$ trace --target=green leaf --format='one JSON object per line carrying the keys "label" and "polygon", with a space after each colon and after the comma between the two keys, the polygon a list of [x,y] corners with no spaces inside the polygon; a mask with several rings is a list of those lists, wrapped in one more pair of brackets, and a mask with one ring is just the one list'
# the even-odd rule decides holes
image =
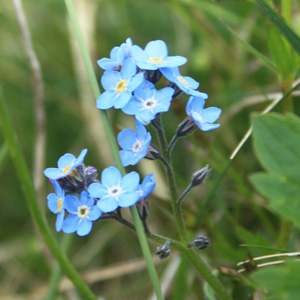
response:
{"label": "green leaf", "polygon": [[294,49],[300,54],[300,39],[296,34],[286,23],[282,18],[282,17],[277,14],[271,7],[262,0],[255,0],[257,4],[264,13],[268,18],[278,29],[285,37],[289,42]]}
{"label": "green leaf", "polygon": [[267,289],[275,296],[269,297],[266,299],[273,300],[277,299],[286,300],[291,300],[298,299],[300,291],[300,262],[288,262],[284,264],[279,266],[266,267],[259,270],[255,272],[251,275],[251,279],[257,284],[262,287]]}
{"label": "green leaf", "polygon": [[286,177],[280,175],[274,174],[259,173],[251,176],[250,179],[252,183],[260,194],[270,200],[270,208],[277,213],[288,220],[292,221],[299,229],[300,227],[300,189],[299,184],[288,180]]}
{"label": "green leaf", "polygon": [[282,79],[286,81],[292,81],[296,74],[298,67],[298,56],[292,55],[290,54],[293,52],[290,47],[280,33],[274,26],[270,25],[268,28],[268,36],[269,48],[273,59],[276,65]]}
{"label": "green leaf", "polygon": [[300,182],[300,120],[296,115],[288,114],[284,116],[276,113],[271,113],[267,115],[253,116],[253,132],[254,150],[262,166],[269,172],[275,173],[288,179],[293,182]]}

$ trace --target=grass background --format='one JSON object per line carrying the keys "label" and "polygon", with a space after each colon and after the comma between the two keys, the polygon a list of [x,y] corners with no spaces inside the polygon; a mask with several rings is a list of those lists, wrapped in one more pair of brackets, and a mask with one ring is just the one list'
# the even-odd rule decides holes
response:
{"label": "grass background", "polygon": [[[143,47],[151,40],[161,39],[167,43],[170,55],[181,55],[188,58],[188,63],[180,69],[182,74],[192,77],[201,83],[200,90],[208,94],[207,106],[217,106],[223,110],[220,129],[209,132],[198,132],[184,140],[180,140],[173,153],[175,169],[180,191],[185,189],[193,173],[208,163],[214,170],[206,184],[194,190],[184,204],[184,211],[190,235],[202,234],[211,238],[212,246],[203,251],[203,255],[214,269],[223,264],[235,269],[236,263],[247,258],[247,249],[254,256],[266,254],[270,250],[240,247],[241,243],[278,247],[278,235],[280,219],[267,208],[267,202],[256,193],[247,178],[250,174],[261,169],[252,151],[251,141],[247,142],[233,162],[205,207],[203,205],[234,149],[249,127],[251,114],[264,110],[273,94],[282,92],[277,74],[267,67],[227,30],[225,24],[229,24],[240,36],[266,56],[270,57],[268,46],[268,21],[255,4],[249,1],[226,0],[221,2],[192,0],[188,1],[79,0],[74,3],[98,79],[103,73],[96,64],[97,59],[108,56],[112,47],[119,45],[129,36],[135,44]],[[71,30],[63,0],[36,1],[28,0],[23,3],[34,46],[42,71],[44,88],[44,102],[46,114],[46,152],[45,167],[55,166],[58,158],[67,151],[77,156],[82,148],[89,148],[85,162],[101,171],[105,167],[112,165],[113,161],[107,143],[78,49]],[[0,191],[0,271],[0,299],[44,299],[52,269],[54,263],[35,228],[31,218],[9,154],[2,148],[3,154],[0,165],[1,178]],[[87,275],[86,279],[94,292],[105,299],[150,299],[152,289],[147,272],[140,264],[143,260],[136,236],[133,232],[112,221],[95,222],[91,235],[83,238],[74,235],[69,253],[71,260],[80,273]],[[0,5],[0,65],[1,83],[20,143],[30,170],[35,162],[34,151],[36,136],[32,74],[24,49],[12,1],[2,1]],[[185,260],[181,261],[175,252],[165,261],[156,261],[159,274],[172,279],[168,286],[167,299],[204,299],[203,291],[200,287],[201,278]],[[149,199],[151,212],[148,223],[151,230],[167,236],[176,237],[162,166],[157,162],[143,162],[133,170],[137,170],[143,175],[154,172],[158,182],[157,189]],[[178,124],[185,118],[185,105],[188,98],[183,96],[172,104],[171,109],[163,118],[168,138],[172,137]],[[133,118],[124,115],[119,111],[108,111],[116,134],[125,127],[133,128]],[[219,277],[232,292],[233,299],[247,299],[251,289],[235,282],[224,276]],[[46,195],[52,191],[50,184],[43,177],[43,191],[39,200],[50,225],[54,232],[55,217],[46,208]],[[64,280],[59,295],[54,299],[78,299],[76,293]],[[292,1],[292,27],[297,31],[300,22],[299,1]],[[296,229],[288,249],[296,251],[298,243]],[[150,241],[153,254],[158,245]],[[61,240],[63,233],[53,233]],[[0,135],[0,143],[4,145],[3,135]],[[295,101],[295,113],[300,111]],[[280,1],[273,2],[280,7]]]}

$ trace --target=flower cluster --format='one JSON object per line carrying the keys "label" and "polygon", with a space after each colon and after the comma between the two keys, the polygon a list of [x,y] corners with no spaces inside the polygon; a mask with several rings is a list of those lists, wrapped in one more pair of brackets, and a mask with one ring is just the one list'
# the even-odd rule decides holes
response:
{"label": "flower cluster", "polygon": [[[136,119],[136,132],[130,129],[126,129],[121,132],[118,137],[119,144],[123,150],[120,151],[122,162],[124,166],[133,165],[137,164],[140,160],[148,155],[151,139],[150,133],[146,131],[145,126],[155,119],[158,114],[169,111],[172,100],[178,96],[182,92],[190,95],[186,108],[186,112],[188,116],[184,122],[185,126],[184,132],[188,133],[192,130],[186,130],[187,126],[193,129],[197,127],[203,131],[208,131],[218,128],[221,124],[214,124],[221,114],[221,109],[214,107],[204,108],[208,95],[197,90],[200,84],[192,78],[180,74],[179,67],[187,62],[187,58],[180,56],[169,56],[167,46],[165,42],[160,40],[151,41],[146,45],[145,49],[133,44],[129,37],[121,46],[113,48],[110,54],[110,58],[103,58],[98,61],[98,65],[105,70],[101,79],[101,83],[105,91],[101,94],[97,100],[97,107],[100,109],[108,109],[113,107],[117,109],[121,109],[125,114],[134,115]],[[170,83],[168,87],[157,90],[155,86],[163,75]]]}
{"label": "flower cluster", "polygon": [[[90,233],[93,222],[99,219],[103,213],[113,213],[118,207],[130,207],[149,195],[155,189],[155,182],[152,174],[146,176],[142,184],[140,184],[140,177],[138,173],[133,171],[124,176],[122,176],[120,171],[115,167],[109,167],[103,170],[100,183],[97,179],[97,170],[93,167],[87,167],[82,163],[87,153],[87,149],[83,149],[77,159],[74,155],[68,153],[62,156],[58,161],[58,168],[48,168],[44,171],[44,175],[49,178],[56,192],[48,195],[48,206],[51,212],[57,214],[56,225],[56,230],[68,233],[72,233],[76,232],[79,236],[84,236]],[[66,213],[69,214],[65,219]],[[72,193],[67,195],[65,193]]]}

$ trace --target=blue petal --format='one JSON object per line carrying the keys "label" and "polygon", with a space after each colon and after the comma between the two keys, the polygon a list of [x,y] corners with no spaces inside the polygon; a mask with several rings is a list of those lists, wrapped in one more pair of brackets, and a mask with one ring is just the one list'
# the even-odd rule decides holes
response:
{"label": "blue petal", "polygon": [[82,191],[80,197],[81,205],[85,205],[89,207],[93,206],[94,204],[94,199],[90,197],[90,196],[86,191]]}
{"label": "blue petal", "polygon": [[114,106],[114,102],[115,102],[118,96],[118,94],[114,91],[109,90],[107,91],[106,91],[99,96],[96,103],[97,108],[102,109],[108,109]]}
{"label": "blue petal", "polygon": [[120,72],[116,71],[105,71],[102,76],[101,79],[101,84],[105,90],[114,90],[117,83],[121,80],[122,80]]}
{"label": "blue petal", "polygon": [[67,153],[65,154],[61,157],[59,158],[58,163],[58,168],[60,169],[64,169],[68,166],[73,164],[73,163],[76,159],[76,158],[73,154]]}
{"label": "blue petal", "polygon": [[78,198],[72,195],[67,195],[65,198],[64,205],[65,203],[65,207],[69,213],[74,213],[76,214],[78,210],[78,206],[80,205],[80,202]]}
{"label": "blue petal", "polygon": [[53,180],[52,184],[55,190],[57,196],[60,197],[64,198],[65,193],[63,189],[61,187],[56,180]]}
{"label": "blue petal", "polygon": [[57,168],[48,168],[43,172],[46,177],[53,180],[57,180],[61,178],[65,177],[65,175],[62,170],[61,170]]}
{"label": "blue petal", "polygon": [[76,215],[69,215],[64,221],[62,227],[63,232],[67,233],[71,233],[76,232],[79,221],[79,217]]}
{"label": "blue petal", "polygon": [[126,167],[130,165],[132,165],[132,162],[133,152],[128,150],[121,150],[119,153],[121,158],[122,164],[125,168]]}
{"label": "blue petal", "polygon": [[139,185],[140,177],[138,173],[134,171],[132,171],[124,176],[122,180],[121,185],[122,189],[126,191],[131,191],[136,190]]}
{"label": "blue petal", "polygon": [[139,196],[136,191],[131,191],[133,192],[127,192],[123,194],[120,196],[119,205],[121,207],[129,207],[133,205],[139,200]]}
{"label": "blue petal", "polygon": [[88,191],[92,197],[96,198],[100,198],[106,195],[107,193],[107,188],[102,185],[103,184],[97,183],[93,183],[88,187]]}
{"label": "blue petal", "polygon": [[127,90],[131,92],[133,91],[141,85],[144,80],[144,76],[143,73],[138,73],[137,75],[133,76],[131,80],[129,81],[127,86]]}
{"label": "blue petal", "polygon": [[118,204],[116,200],[114,198],[108,197],[110,198],[104,198],[100,199],[97,203],[97,205],[100,209],[102,212],[107,213],[111,212],[118,208]]}
{"label": "blue petal", "polygon": [[92,221],[94,221],[100,218],[100,217],[102,213],[102,212],[98,206],[96,205],[95,205],[90,209],[88,219]]}
{"label": "blue petal", "polygon": [[155,40],[157,41],[152,41],[147,44],[145,48],[145,50],[146,54],[150,57],[154,57],[163,58],[167,56],[168,55],[168,51],[167,46],[165,42],[161,40]]}
{"label": "blue petal", "polygon": [[180,56],[170,56],[164,59],[164,64],[161,64],[163,68],[164,67],[175,67],[180,66],[186,63],[187,62],[187,58]]}
{"label": "blue petal", "polygon": [[137,70],[136,66],[133,59],[131,58],[129,58],[124,61],[126,62],[124,62],[120,72],[121,72],[121,75],[122,79],[129,80],[132,76],[136,74]]}
{"label": "blue petal", "polygon": [[122,108],[128,103],[132,96],[132,95],[131,91],[125,90],[120,94],[119,93],[119,97],[116,97],[116,98],[114,102],[114,108],[118,109]]}
{"label": "blue petal", "polygon": [[88,151],[87,149],[83,149],[78,157],[74,163],[74,166],[77,167],[82,164],[83,161]]}
{"label": "blue petal", "polygon": [[204,120],[210,123],[212,123],[216,121],[219,117],[222,111],[222,110],[216,107],[210,107],[203,110],[201,115]]}
{"label": "blue petal", "polygon": [[156,183],[154,179],[154,175],[152,174],[150,174],[145,177],[143,182],[141,186],[141,188],[143,192],[143,197],[146,197],[155,189]]}
{"label": "blue petal", "polygon": [[131,149],[133,145],[136,141],[137,136],[135,131],[131,129],[125,129],[119,133],[118,136],[118,142],[120,146],[124,149]]}
{"label": "blue petal", "polygon": [[204,123],[200,123],[196,122],[196,123],[201,130],[206,131],[213,130],[221,126],[220,125],[220,124]]}
{"label": "blue petal", "polygon": [[65,210],[62,211],[62,212],[57,215],[55,227],[56,227],[56,231],[58,232],[62,230],[63,223],[65,214]]}
{"label": "blue petal", "polygon": [[77,230],[77,234],[80,236],[84,236],[90,233],[90,232],[92,228],[92,222],[89,220],[85,218],[84,218],[80,220],[78,224]]}
{"label": "blue petal", "polygon": [[101,175],[101,182],[104,186],[108,186],[111,187],[117,185],[120,181],[122,177],[121,172],[115,167],[109,167],[105,169],[104,169]]}
{"label": "blue petal", "polygon": [[132,97],[129,101],[122,109],[122,111],[126,114],[131,115],[135,115],[140,109],[142,105],[141,101],[137,100],[138,99],[134,96],[132,96]]}
{"label": "blue petal", "polygon": [[130,49],[130,53],[133,58],[136,62],[141,61],[146,61],[148,58],[147,54],[146,54],[142,48],[136,45],[133,45]]}
{"label": "blue petal", "polygon": [[135,122],[137,137],[140,138],[145,136],[146,134],[147,136],[147,131],[145,127],[142,123],[137,120]]}
{"label": "blue petal", "polygon": [[47,196],[48,202],[48,207],[50,211],[56,214],[58,213],[58,198],[56,194],[52,193]]}

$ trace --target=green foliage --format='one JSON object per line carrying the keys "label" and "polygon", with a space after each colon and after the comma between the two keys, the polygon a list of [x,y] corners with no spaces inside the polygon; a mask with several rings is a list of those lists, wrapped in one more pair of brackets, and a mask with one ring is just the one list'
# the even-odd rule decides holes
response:
{"label": "green foliage", "polygon": [[265,116],[257,116],[253,117],[253,133],[254,149],[258,159],[268,173],[259,173],[251,176],[251,181],[259,192],[269,200],[271,209],[290,221],[294,222],[295,225],[300,228],[300,200],[299,196],[300,190],[299,186],[300,174],[299,168],[300,162],[300,152],[297,150],[300,149],[300,119],[291,113],[285,116],[273,113]]}

